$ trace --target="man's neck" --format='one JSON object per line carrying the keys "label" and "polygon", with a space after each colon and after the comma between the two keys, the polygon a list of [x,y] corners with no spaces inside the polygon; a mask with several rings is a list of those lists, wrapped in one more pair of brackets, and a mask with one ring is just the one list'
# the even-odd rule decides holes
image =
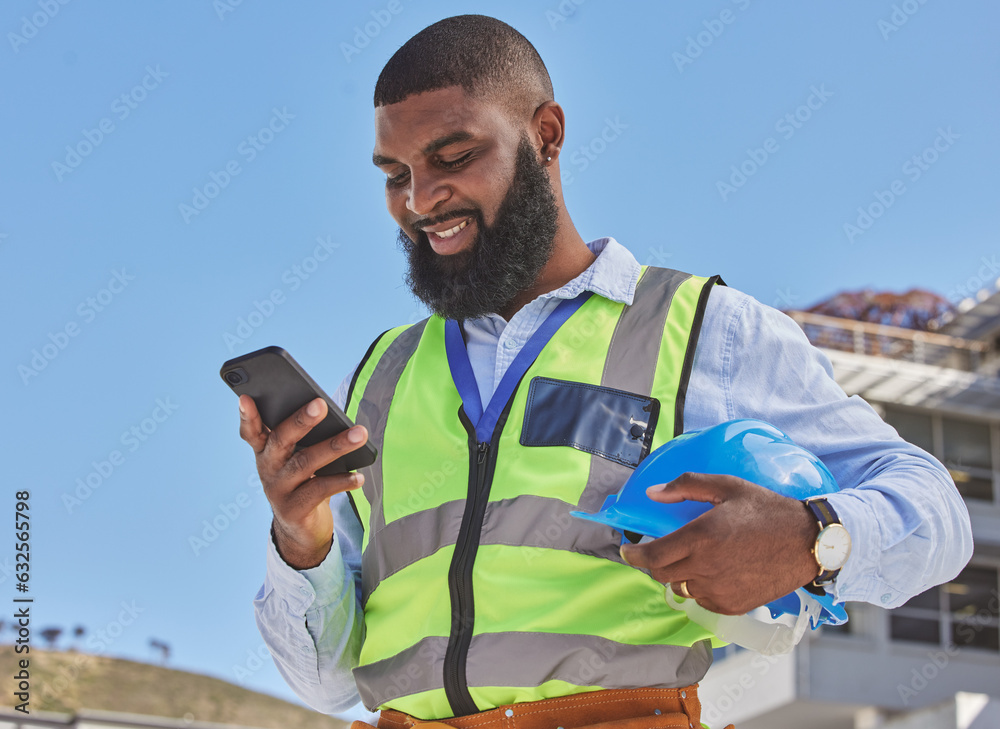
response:
{"label": "man's neck", "polygon": [[510,305],[497,313],[509,322],[520,309],[541,295],[560,288],[580,275],[596,260],[596,256],[587,246],[570,221],[567,229],[562,227],[566,234],[557,237],[554,243],[552,255],[533,285],[519,294]]}

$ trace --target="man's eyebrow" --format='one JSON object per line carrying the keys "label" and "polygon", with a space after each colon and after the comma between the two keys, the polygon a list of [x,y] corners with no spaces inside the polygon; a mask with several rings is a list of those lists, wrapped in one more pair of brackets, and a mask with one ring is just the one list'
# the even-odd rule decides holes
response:
{"label": "man's eyebrow", "polygon": [[457,143],[468,141],[473,138],[472,132],[464,131],[457,131],[439,138],[427,144],[421,152],[425,155],[430,155],[444,147]]}
{"label": "man's eyebrow", "polygon": [[[422,154],[426,156],[432,154],[449,145],[471,140],[473,137],[472,133],[465,131],[457,131],[432,141],[422,149]],[[379,166],[398,163],[398,160],[373,153],[372,161],[375,166]]]}

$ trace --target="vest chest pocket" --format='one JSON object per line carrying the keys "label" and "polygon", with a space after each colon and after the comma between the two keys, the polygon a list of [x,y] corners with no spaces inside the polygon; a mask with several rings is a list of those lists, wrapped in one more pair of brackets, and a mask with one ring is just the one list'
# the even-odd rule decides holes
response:
{"label": "vest chest pocket", "polygon": [[536,376],[531,380],[520,438],[521,446],[568,446],[632,468],[636,467],[649,452],[659,412],[659,401],[655,398],[606,387]]}

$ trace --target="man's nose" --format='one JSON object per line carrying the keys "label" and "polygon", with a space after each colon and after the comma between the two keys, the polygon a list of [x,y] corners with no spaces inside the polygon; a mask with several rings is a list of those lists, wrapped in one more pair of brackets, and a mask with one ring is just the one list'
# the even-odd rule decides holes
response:
{"label": "man's nose", "polygon": [[411,182],[406,203],[407,208],[414,214],[423,216],[428,214],[440,203],[448,199],[451,193],[450,189],[439,176],[425,172],[419,175],[411,173]]}

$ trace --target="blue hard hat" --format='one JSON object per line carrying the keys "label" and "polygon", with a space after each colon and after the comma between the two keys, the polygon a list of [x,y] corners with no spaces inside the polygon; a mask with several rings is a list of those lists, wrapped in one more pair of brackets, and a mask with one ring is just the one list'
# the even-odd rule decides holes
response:
{"label": "blue hard hat", "polygon": [[[686,472],[733,475],[752,482],[788,497],[799,500],[839,491],[838,486],[832,474],[818,457],[795,443],[778,428],[759,420],[738,419],[677,436],[652,452],[642,461],[619,491],[606,499],[601,510],[593,514],[575,511],[571,515],[611,526],[619,530],[656,538],[672,533],[712,508],[711,504],[694,501],[667,504],[653,501],[645,494],[648,487],[669,482]],[[814,595],[800,589],[765,605],[773,619],[785,614],[798,615],[806,595],[819,604],[818,614],[810,616],[813,629],[822,623],[837,625],[847,622],[847,612],[828,595]]]}

